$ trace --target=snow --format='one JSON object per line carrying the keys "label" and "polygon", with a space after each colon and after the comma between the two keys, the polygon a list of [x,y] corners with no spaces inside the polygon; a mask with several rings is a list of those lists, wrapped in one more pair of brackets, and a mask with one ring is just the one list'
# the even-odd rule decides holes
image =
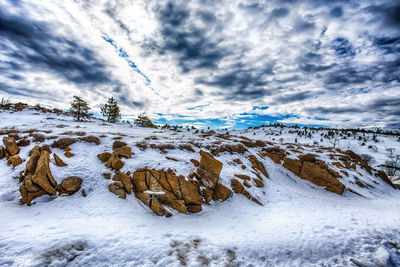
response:
{"label": "snow", "polygon": [[[202,139],[191,130],[179,132],[131,127],[123,123],[112,124],[96,121],[85,123],[74,122],[70,117],[57,117],[52,114],[35,115],[33,110],[13,113],[0,112],[0,128],[53,130],[45,136],[59,135],[67,131],[84,131],[89,135],[103,136],[100,146],[79,141],[71,146],[74,157],[66,158],[61,149],[53,149],[69,166],[57,167],[52,160],[50,168],[57,182],[70,175],[80,176],[83,180],[82,188],[87,192],[87,197],[82,197],[80,193],[70,196],[45,196],[35,199],[33,206],[19,205],[18,175],[24,168],[30,150],[35,144],[21,148],[20,156],[25,162],[14,170],[0,159],[0,266],[182,266],[307,266],[377,266],[400,266],[400,192],[383,183],[375,184],[372,176],[361,169],[352,172],[348,178],[340,180],[346,185],[353,188],[355,176],[365,183],[373,184],[374,188],[356,188],[364,197],[347,192],[342,196],[336,195],[297,177],[289,171],[268,158],[261,159],[271,178],[264,179],[265,187],[249,189],[251,194],[259,199],[265,206],[260,206],[241,195],[236,195],[224,202],[213,202],[208,206],[203,204],[203,211],[197,214],[185,215],[174,212],[172,218],[160,217],[154,214],[131,194],[124,201],[108,191],[109,181],[101,175],[108,171],[96,155],[104,151],[110,151],[115,137],[120,137],[131,146],[134,153],[132,159],[126,159],[122,171],[130,171],[147,166],[151,168],[173,168],[177,174],[187,175],[196,169],[189,160],[193,158],[199,160],[199,148],[192,146],[196,152],[174,149],[164,156],[156,149],[139,149],[135,144],[150,136],[157,136],[157,140],[146,140],[148,144],[160,144],[171,143],[177,146],[192,140],[206,144],[212,144],[216,137]],[[249,160],[243,155],[223,153],[217,158],[224,163],[220,179],[223,184],[229,185],[229,178],[236,173],[251,175]],[[282,137],[285,143],[292,143],[297,136],[286,132],[279,136],[265,134],[272,129],[230,131],[230,134],[269,141]],[[398,153],[400,146],[395,137],[379,136],[378,151],[374,155],[379,165],[387,156],[386,147],[394,147]],[[347,140],[357,153],[368,151],[368,145],[360,147],[358,143]],[[233,158],[239,158],[248,167],[244,170],[238,165],[230,164]],[[313,139],[297,137],[299,143],[313,143]],[[318,157],[330,163],[327,153],[320,153]],[[250,148],[250,153],[256,155],[256,148]],[[174,157],[177,161],[167,160],[166,156]],[[48,145],[54,140],[45,140]],[[60,123],[66,127],[59,128]]]}

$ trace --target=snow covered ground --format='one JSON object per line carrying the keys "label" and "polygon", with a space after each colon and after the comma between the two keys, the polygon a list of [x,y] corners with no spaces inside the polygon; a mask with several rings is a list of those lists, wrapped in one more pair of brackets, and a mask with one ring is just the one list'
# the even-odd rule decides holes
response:
{"label": "snow covered ground", "polygon": [[[13,170],[4,160],[0,160],[0,266],[238,266],[400,266],[400,190],[396,190],[381,182],[374,190],[362,189],[364,197],[346,191],[342,196],[334,194],[297,177],[268,158],[262,160],[270,176],[262,189],[252,188],[251,193],[265,205],[260,206],[241,195],[235,194],[225,202],[213,202],[199,213],[187,215],[175,213],[169,218],[157,216],[131,194],[125,200],[117,197],[108,190],[109,181],[101,175],[108,170],[97,158],[98,153],[110,150],[115,137],[121,137],[132,149],[135,154],[132,159],[126,160],[122,171],[131,171],[146,166],[150,168],[173,168],[177,174],[187,175],[196,169],[189,161],[192,157],[199,160],[198,149],[194,146],[196,153],[177,149],[169,150],[165,156],[157,150],[149,148],[142,150],[134,145],[148,137],[157,136],[145,141],[156,144],[198,142],[204,144],[216,142],[214,135],[206,138],[185,129],[180,132],[167,130],[138,128],[125,124],[109,124],[98,120],[81,124],[68,117],[58,117],[53,114],[37,114],[33,111],[23,111],[12,114],[4,110],[0,114],[0,129],[14,127],[21,131],[29,129],[52,130],[46,136],[59,136],[68,131],[83,131],[90,135],[102,136],[100,145],[78,142],[70,146],[75,157],[65,158],[61,149],[53,149],[69,166],[61,168],[51,163],[51,171],[58,182],[70,175],[80,176],[83,180],[82,188],[88,193],[84,198],[79,192],[71,196],[40,196],[31,207],[19,204],[19,173],[24,170],[28,154],[35,143],[21,149],[20,156],[25,162]],[[271,135],[269,131],[281,131],[273,128],[261,128],[254,130],[229,131],[231,135],[245,136],[249,138],[276,142],[291,143],[297,138],[299,144],[320,141],[320,135],[316,133],[314,138],[304,138],[288,133],[288,128],[278,135]],[[396,137],[378,135],[379,143],[373,144],[378,148],[373,154],[376,166],[383,163],[388,156],[386,148],[393,147],[399,154],[400,146]],[[249,161],[243,156],[223,153],[217,159],[224,163],[220,180],[226,186],[232,174],[250,172],[228,163],[239,156],[246,165]],[[360,146],[358,139],[347,139],[338,143],[341,149],[350,148],[359,154],[370,152],[368,145]],[[170,161],[166,156],[173,157],[179,161]],[[48,145],[54,140],[45,140]],[[323,145],[330,146],[327,140]]]}

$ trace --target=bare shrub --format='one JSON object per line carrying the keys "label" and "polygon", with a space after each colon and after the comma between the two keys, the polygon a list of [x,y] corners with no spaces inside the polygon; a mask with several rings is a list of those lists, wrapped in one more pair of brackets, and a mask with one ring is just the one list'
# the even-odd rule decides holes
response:
{"label": "bare shrub", "polygon": [[64,149],[72,144],[74,144],[76,141],[76,139],[69,137],[65,138],[61,138],[56,141],[55,140],[51,146],[54,148],[57,148]]}
{"label": "bare shrub", "polygon": [[24,139],[20,139],[17,143],[18,146],[22,146],[22,147],[30,145],[30,140],[26,138],[22,138]]}
{"label": "bare shrub", "polygon": [[32,135],[33,137],[33,141],[36,142],[40,142],[40,143],[44,142],[46,138],[45,135],[36,133]]}
{"label": "bare shrub", "polygon": [[96,143],[94,144],[98,145],[102,142],[100,142],[100,138],[95,136],[84,136],[86,137],[82,137],[79,139],[85,142],[92,143]]}
{"label": "bare shrub", "polygon": [[127,143],[122,141],[116,140],[115,142],[114,140],[113,146],[113,150],[117,148],[122,147],[127,145]]}
{"label": "bare shrub", "polygon": [[375,160],[371,155],[367,154],[361,154],[360,156],[361,160],[368,164],[369,165],[373,164],[375,161]]}

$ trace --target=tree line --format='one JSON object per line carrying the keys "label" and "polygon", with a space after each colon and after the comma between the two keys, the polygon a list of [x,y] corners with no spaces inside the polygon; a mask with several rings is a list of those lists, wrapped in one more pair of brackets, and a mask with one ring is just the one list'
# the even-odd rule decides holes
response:
{"label": "tree line", "polygon": [[[70,112],[73,117],[79,122],[88,120],[93,117],[93,113],[89,113],[91,109],[87,101],[82,98],[78,96],[73,96],[73,100],[70,107]],[[103,117],[105,117],[108,122],[114,123],[121,120],[122,116],[117,101],[112,97],[110,97],[107,102],[100,107],[101,113]],[[141,127],[148,127],[157,128],[157,126],[153,124],[150,118],[144,114],[139,114],[137,118],[134,121],[135,124]]]}

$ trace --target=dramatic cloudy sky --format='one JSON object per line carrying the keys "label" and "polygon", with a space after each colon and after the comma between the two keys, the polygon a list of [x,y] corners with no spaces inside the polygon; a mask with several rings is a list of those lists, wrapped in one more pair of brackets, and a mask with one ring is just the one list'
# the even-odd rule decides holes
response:
{"label": "dramatic cloudy sky", "polygon": [[95,111],[112,95],[117,99],[126,118],[131,118],[144,111],[160,123],[194,124],[198,126],[210,125],[216,127],[242,127],[272,122],[351,127],[366,126],[383,126],[400,127],[400,1],[308,0],[253,1],[249,0],[184,0],[180,1],[124,0],[53,0],[0,0],[0,97],[10,97],[12,101],[22,100],[32,104],[39,103],[56,107],[68,108],[73,95],[79,95],[88,100]]}

